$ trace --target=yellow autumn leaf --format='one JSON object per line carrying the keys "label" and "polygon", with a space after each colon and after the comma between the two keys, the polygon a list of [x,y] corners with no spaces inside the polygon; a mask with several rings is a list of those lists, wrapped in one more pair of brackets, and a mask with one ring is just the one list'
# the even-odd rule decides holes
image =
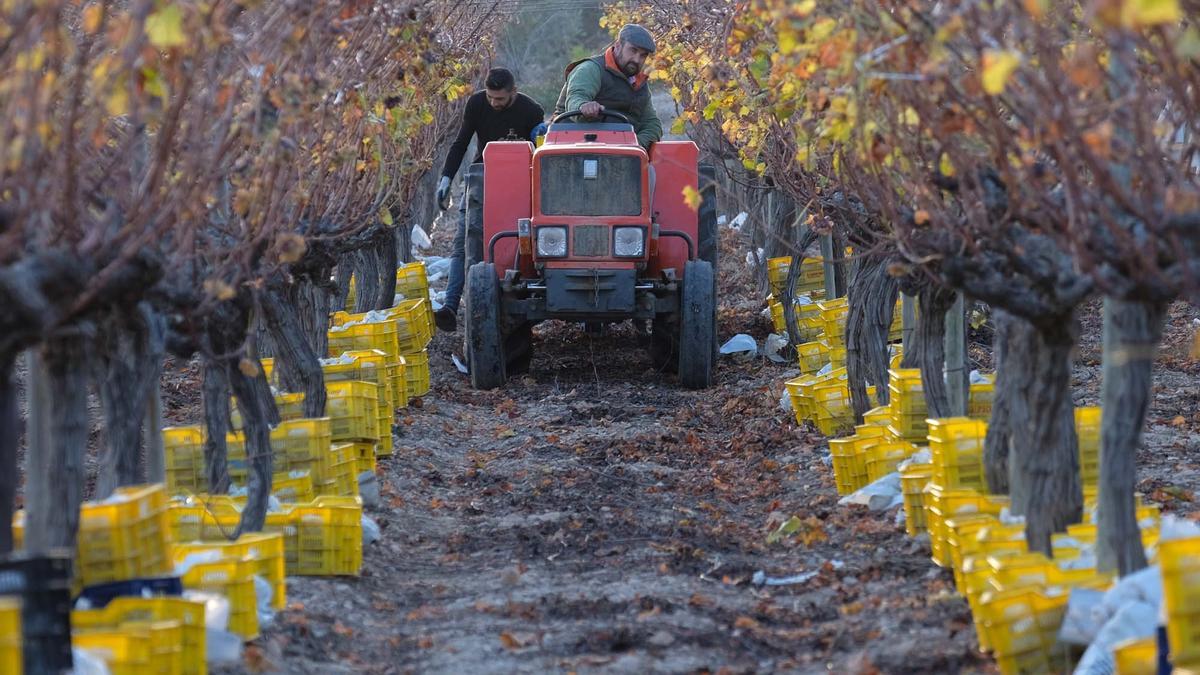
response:
{"label": "yellow autumn leaf", "polygon": [[1122,7],[1122,22],[1128,26],[1147,26],[1181,22],[1183,15],[1178,0],[1126,0]]}
{"label": "yellow autumn leaf", "polygon": [[952,177],[956,175],[956,170],[954,165],[947,153],[942,153],[939,163],[939,172],[946,177]]}
{"label": "yellow autumn leaf", "polygon": [[236,290],[221,279],[211,278],[203,281],[203,288],[206,294],[218,300],[223,301],[231,299],[236,296]]}
{"label": "yellow autumn leaf", "polygon": [[379,214],[380,222],[384,225],[388,227],[393,226],[394,222],[390,210],[386,207],[381,207]]}
{"label": "yellow autumn leaf", "polygon": [[155,46],[161,48],[177,47],[186,44],[186,37],[183,31],[183,16],[179,7],[174,4],[167,4],[148,16],[145,23],[145,30],[150,43]]}
{"label": "yellow autumn leaf", "polygon": [[1021,62],[1021,53],[1010,50],[988,50],[983,54],[981,79],[984,91],[991,95],[999,95],[1003,92],[1009,79]]}
{"label": "yellow autumn leaf", "polygon": [[683,188],[682,192],[685,204],[694,211],[698,211],[701,203],[701,196],[697,189],[689,185]]}
{"label": "yellow autumn leaf", "polygon": [[254,360],[243,358],[239,361],[238,367],[240,371],[244,376],[252,378],[257,377],[260,372],[259,364]]}
{"label": "yellow autumn leaf", "polygon": [[84,32],[88,34],[94,34],[99,30],[103,17],[103,8],[95,2],[91,2],[83,10],[81,14],[81,22]]}

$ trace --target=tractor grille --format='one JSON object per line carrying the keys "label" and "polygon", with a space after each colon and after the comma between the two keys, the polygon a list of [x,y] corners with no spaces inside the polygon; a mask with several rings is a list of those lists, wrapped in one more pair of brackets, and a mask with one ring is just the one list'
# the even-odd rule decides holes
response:
{"label": "tractor grille", "polygon": [[[641,214],[641,162],[639,157],[631,155],[611,155],[580,154],[576,155],[550,155],[540,159],[541,211],[542,215],[597,216],[636,216]],[[597,161],[597,173],[594,179],[583,179],[583,160]]]}
{"label": "tractor grille", "polygon": [[576,226],[573,230],[573,255],[584,257],[596,257],[607,256],[609,252],[609,234],[610,228],[606,226]]}

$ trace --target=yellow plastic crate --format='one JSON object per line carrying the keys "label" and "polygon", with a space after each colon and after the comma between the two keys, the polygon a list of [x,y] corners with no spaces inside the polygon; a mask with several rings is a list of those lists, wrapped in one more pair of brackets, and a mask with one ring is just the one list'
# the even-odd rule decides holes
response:
{"label": "yellow plastic crate", "polygon": [[361,568],[362,554],[361,505],[353,506],[325,501],[323,505],[294,508],[293,514],[297,532],[297,555],[295,575],[358,575]]}
{"label": "yellow plastic crate", "polygon": [[845,347],[839,344],[831,344],[827,346],[829,357],[829,361],[832,368],[837,369],[846,367],[847,359],[847,351]]}
{"label": "yellow plastic crate", "polygon": [[355,442],[334,443],[334,448],[335,452],[343,449],[357,460],[359,473],[367,471],[375,472],[376,468],[376,442],[355,441]]}
{"label": "yellow plastic crate", "polygon": [[152,646],[150,636],[145,630],[116,629],[108,631],[89,631],[71,635],[72,647],[87,650],[102,659],[107,666],[111,675],[142,675],[151,671],[152,655]]}
{"label": "yellow plastic crate", "polygon": [[334,479],[317,488],[319,494],[341,496],[359,496],[359,490],[358,476],[359,472],[357,458],[334,465]]}
{"label": "yellow plastic crate", "polygon": [[[866,476],[865,458],[859,446],[866,440],[853,436],[841,438],[831,439],[829,443],[835,479],[835,484],[839,495],[847,495],[867,485]],[[882,439],[875,438],[874,442],[878,442]]]}
{"label": "yellow plastic crate", "polygon": [[328,359],[322,366],[326,386],[333,382],[352,381],[363,381],[376,384],[378,388],[377,393],[380,409],[390,415],[394,407],[403,407],[408,403],[403,391],[399,392],[399,399],[393,387],[393,369],[389,362],[392,357],[378,350],[358,350],[345,353],[336,359]]}
{"label": "yellow plastic crate", "polygon": [[315,495],[312,477],[310,470],[300,470],[287,473],[273,475],[271,493],[281,502],[290,503],[305,503],[311,501]]}
{"label": "yellow plastic crate", "polygon": [[[292,420],[304,417],[304,393],[281,393],[274,396],[274,400],[281,420]],[[243,429],[243,422],[237,404],[236,397],[231,397],[230,403],[231,409],[230,422],[233,429],[239,431]]]}
{"label": "yellow plastic crate", "polygon": [[968,417],[987,420],[990,416],[995,394],[995,385],[993,381],[989,381],[976,384],[969,385],[968,408]]}
{"label": "yellow plastic crate", "polygon": [[[332,443],[329,418],[303,418],[282,423],[271,432],[271,450],[273,454],[273,468],[276,473],[288,474],[298,471],[309,471],[315,483],[320,482],[331,472],[333,462],[329,451]],[[235,483],[243,484],[247,479],[250,465],[244,437],[236,432],[227,436],[227,452],[229,472]]]}
{"label": "yellow plastic crate", "polygon": [[0,672],[21,675],[23,667],[21,612],[21,601],[14,597],[0,597]]}
{"label": "yellow plastic crate", "polygon": [[247,559],[255,561],[256,573],[265,578],[272,586],[272,608],[283,609],[286,605],[285,562],[285,547],[283,535],[277,532],[263,532],[261,533],[244,533],[236,540],[199,541],[176,545],[173,552],[174,562],[177,566],[190,555],[206,551],[217,551],[226,559]]}
{"label": "yellow plastic crate", "polygon": [[774,295],[781,296],[786,289],[784,287],[789,271],[792,258],[788,256],[768,258],[767,263],[768,280]]}
{"label": "yellow plastic crate", "polygon": [[916,446],[902,441],[877,443],[865,451],[865,462],[868,483],[873,482],[895,471],[900,462],[912,455],[916,450]]}
{"label": "yellow plastic crate", "polygon": [[904,469],[900,471],[901,484],[904,503],[906,533],[910,536],[915,536],[927,530],[925,516],[923,494],[925,487],[932,478],[932,464],[911,464]]}
{"label": "yellow plastic crate", "polygon": [[167,571],[168,531],[165,517],[166,493],[163,484],[118,488],[106,503],[87,502],[81,506],[76,565],[77,576],[84,585],[162,574]]}
{"label": "yellow plastic crate", "polygon": [[408,399],[423,396],[429,392],[431,385],[429,363],[429,356],[426,349],[419,352],[404,355],[404,379]]}
{"label": "yellow plastic crate", "polygon": [[867,411],[864,415],[864,424],[873,425],[885,426],[891,423],[891,414],[890,409],[886,406],[880,406]]}
{"label": "yellow plastic crate", "polygon": [[964,417],[957,418],[926,419],[927,433],[934,469],[934,478],[940,485],[953,488],[970,488],[982,490],[986,487],[983,459],[987,424],[982,421]]}
{"label": "yellow plastic crate", "polygon": [[218,561],[194,564],[182,577],[183,588],[197,590],[207,590],[223,594],[230,601],[230,614],[228,630],[247,640],[255,639],[259,633],[256,597],[253,579],[258,570],[258,560],[247,559],[225,559]]}
{"label": "yellow plastic crate", "polygon": [[1200,596],[1200,537],[1164,541],[1159,544],[1158,556],[1163,575],[1164,603],[1168,619],[1167,632],[1172,655],[1176,663],[1191,663],[1200,661],[1200,605],[1197,601]]}
{"label": "yellow plastic crate", "polygon": [[1156,675],[1158,671],[1157,662],[1158,653],[1157,638],[1151,635],[1151,637],[1132,639],[1116,644],[1113,648],[1116,675]]}
{"label": "yellow plastic crate", "polygon": [[[801,269],[796,290],[800,292],[809,291],[823,288],[824,278],[823,258],[803,258],[801,262]],[[780,297],[784,293],[792,259],[791,255],[767,259],[768,277],[773,294]]]}
{"label": "yellow plastic crate", "polygon": [[430,341],[432,335],[426,319],[427,313],[426,307],[429,303],[428,298],[402,301],[394,307],[382,312],[396,323],[397,329],[396,337],[399,354],[406,354],[419,351],[425,348]]}
{"label": "yellow plastic crate", "polygon": [[167,470],[194,470],[198,472],[203,472],[204,464],[204,432],[202,426],[195,426],[167,427],[162,430],[162,438],[164,446],[165,466]]}
{"label": "yellow plastic crate", "polygon": [[786,333],[786,321],[783,304],[773,301],[768,304],[772,321],[773,330],[777,333],[783,334]]}
{"label": "yellow plastic crate", "polygon": [[976,513],[949,518],[944,521],[945,539],[945,550],[949,556],[950,566],[954,574],[955,584],[960,593],[965,595],[965,587],[963,563],[966,557],[979,553],[978,532],[1000,523],[996,515],[985,513]]}
{"label": "yellow plastic crate", "polygon": [[425,264],[422,260],[402,265],[396,269],[396,291],[407,299],[428,299],[428,293],[429,289]]}
{"label": "yellow plastic crate", "polygon": [[331,419],[331,440],[336,441],[349,441],[363,439],[375,441],[379,436],[379,407],[378,384],[360,381],[343,381],[327,383],[327,392],[326,415]]}
{"label": "yellow plastic crate", "polygon": [[332,325],[328,332],[328,355],[332,357],[338,356],[346,352],[362,350],[379,350],[390,356],[399,354],[397,335],[398,329],[396,321],[384,318],[377,320],[368,320],[368,314],[379,316],[373,313],[350,314],[336,311],[331,317]]}
{"label": "yellow plastic crate", "polygon": [[160,597],[144,598],[124,596],[115,598],[102,609],[71,611],[72,630],[76,632],[93,631],[111,631],[129,623],[150,623],[175,622],[179,624],[180,659],[181,665],[179,672],[185,675],[203,675],[207,672],[205,655],[206,633],[204,604],[176,597]]}

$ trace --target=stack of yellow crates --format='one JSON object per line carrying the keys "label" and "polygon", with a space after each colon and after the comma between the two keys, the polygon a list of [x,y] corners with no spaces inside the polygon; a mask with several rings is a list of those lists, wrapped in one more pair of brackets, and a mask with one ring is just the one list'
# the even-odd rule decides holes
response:
{"label": "stack of yellow crates", "polygon": [[[379,414],[378,385],[361,381],[328,382],[326,411],[332,422],[332,439],[335,444],[352,444],[359,459],[359,471],[374,471],[376,464],[376,446],[380,443],[382,418]],[[390,423],[386,433],[390,438]]]}
{"label": "stack of yellow crates", "polygon": [[393,309],[398,317],[402,317],[411,324],[410,339],[406,340],[401,337],[399,343],[400,351],[406,363],[405,382],[408,398],[424,396],[429,391],[431,383],[427,348],[435,329],[426,270],[423,261],[404,265],[398,268],[396,274],[397,293],[407,298]]}
{"label": "stack of yellow crates", "polygon": [[919,369],[902,369],[894,368],[889,370],[889,387],[892,433],[899,438],[914,441],[924,440],[927,433],[927,426],[925,422],[927,410],[920,373]]}
{"label": "stack of yellow crates", "polygon": [[925,488],[932,478],[933,474],[933,466],[929,463],[911,463],[900,471],[901,484],[905,515],[905,526],[908,536],[914,536],[927,531],[925,517],[923,494]]}
{"label": "stack of yellow crates", "polygon": [[23,671],[21,609],[22,605],[19,599],[11,597],[0,597],[0,672],[9,673],[20,675]]}
{"label": "stack of yellow crates", "polygon": [[186,426],[182,427],[169,427],[162,429],[165,458],[166,485],[172,493],[184,491],[189,492],[202,492],[207,490],[207,480],[205,472],[204,449],[204,435],[203,428],[199,426]]}
{"label": "stack of yellow crates", "polygon": [[943,487],[956,489],[963,488],[984,491],[986,487],[983,458],[987,426],[985,422],[964,417],[927,420],[929,446],[931,450],[934,482]]}
{"label": "stack of yellow crates", "polygon": [[282,534],[278,532],[265,532],[261,533],[245,533],[235,540],[194,540],[176,543],[173,550],[174,565],[185,562],[191,556],[202,554],[213,554],[221,559],[246,560],[254,561],[255,573],[268,582],[272,589],[271,607],[278,610],[286,607],[285,561],[285,542]]}
{"label": "stack of yellow crates", "polygon": [[[267,513],[264,531],[283,535],[285,568],[288,575],[358,575],[362,560],[361,499],[357,497],[319,496],[309,503],[283,503],[280,510]],[[221,495],[191,495],[184,499],[173,501],[167,511],[168,524],[176,541],[217,540],[227,539],[238,523],[246,498]]]}
{"label": "stack of yellow crates", "polygon": [[430,298],[427,272],[424,262],[419,261],[400,266],[396,272],[396,293],[405,300],[424,300],[429,324],[433,326],[433,312],[432,303],[429,302]]}
{"label": "stack of yellow crates", "polygon": [[86,502],[81,506],[75,574],[83,585],[88,585],[162,575],[168,571],[170,566],[168,533],[165,515],[167,495],[162,484],[118,488],[110,498],[101,502]]}
{"label": "stack of yellow crates", "polygon": [[111,671],[128,671],[150,673],[178,673],[182,675],[204,675],[206,671],[206,632],[204,604],[175,597],[117,597],[102,609],[72,611],[71,620],[74,646],[95,651],[104,658]]}
{"label": "stack of yellow crates", "polygon": [[[304,418],[282,422],[270,433],[270,445],[273,456],[274,474],[290,474],[294,472],[307,472],[313,481],[314,489],[332,480],[334,457],[332,450],[331,420],[327,417],[321,418]],[[238,431],[227,435],[226,441],[230,476],[235,483],[245,484],[250,466],[244,435]]]}
{"label": "stack of yellow crates", "polygon": [[1099,481],[1099,449],[1100,441],[1101,407],[1082,407],[1075,409],[1075,423],[1079,449],[1079,461],[1081,473],[1081,480],[1084,485],[1097,485]]}
{"label": "stack of yellow crates", "polygon": [[816,303],[823,326],[822,340],[829,352],[831,365],[835,369],[844,368],[846,363],[845,332],[845,326],[848,310],[848,300],[843,297]]}
{"label": "stack of yellow crates", "polygon": [[[824,291],[824,272],[823,259],[819,257],[811,258],[802,258],[800,276],[797,282],[796,294]],[[791,255],[767,259],[768,277],[772,291],[775,296],[783,295],[792,260]]]}
{"label": "stack of yellow crates", "polygon": [[1167,615],[1167,631],[1173,665],[1180,670],[1200,670],[1200,537],[1164,541],[1159,544],[1158,555],[1163,577],[1165,611]]}
{"label": "stack of yellow crates", "polygon": [[829,349],[826,344],[820,341],[811,341],[796,346],[800,371],[804,374],[814,374],[821,370],[825,365],[830,363]]}
{"label": "stack of yellow crates", "polygon": [[327,387],[334,382],[358,381],[369,382],[376,385],[378,415],[377,420],[378,437],[376,451],[377,456],[389,456],[393,453],[392,422],[395,408],[407,407],[408,399],[406,387],[396,385],[404,381],[405,365],[402,360],[390,364],[387,354],[379,350],[355,350],[323,361],[322,367]]}
{"label": "stack of yellow crates", "polygon": [[[276,393],[274,399],[280,419],[284,421],[298,419],[304,417],[304,393]],[[242,430],[243,426],[241,415],[237,405],[237,397],[232,397],[230,403],[230,415],[231,427],[235,430]]]}

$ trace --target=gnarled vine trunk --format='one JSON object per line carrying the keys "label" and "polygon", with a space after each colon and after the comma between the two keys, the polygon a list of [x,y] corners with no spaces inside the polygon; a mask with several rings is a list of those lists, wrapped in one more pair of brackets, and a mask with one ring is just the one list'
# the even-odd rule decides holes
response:
{"label": "gnarled vine trunk", "polygon": [[995,326],[993,352],[995,371],[993,399],[985,440],[984,457],[985,475],[989,492],[999,495],[1009,494],[1009,450],[1012,431],[1011,400],[1016,390],[1015,375],[1010,373],[1009,352],[1015,322],[1021,321],[1001,309],[993,308],[992,317]]}
{"label": "gnarled vine trunk", "polygon": [[18,461],[18,441],[20,434],[20,422],[18,406],[18,388],[13,378],[14,360],[11,355],[0,355],[0,557],[14,550],[11,526],[19,472]]}
{"label": "gnarled vine trunk", "polygon": [[226,435],[231,429],[231,418],[228,377],[225,364],[216,359],[206,355],[203,359],[203,372],[202,395],[206,436],[204,449],[205,467],[209,494],[228,494],[231,482],[228,470]]}
{"label": "gnarled vine trunk", "polygon": [[1064,316],[1046,319],[1035,325],[1019,319],[1014,321],[1007,356],[1015,390],[1011,399],[1012,431],[1009,454],[1011,506],[1014,514],[1026,517],[1026,538],[1030,550],[1051,554],[1051,534],[1064,531],[1066,526],[1080,521],[1082,513],[1082,492],[1079,470],[1077,437],[1074,422],[1074,409],[1070,389],[1070,355],[1079,329],[1073,312]]}
{"label": "gnarled vine trunk", "polygon": [[142,428],[149,399],[160,377],[165,349],[165,319],[143,301],[132,314],[116,308],[99,327],[97,343],[98,351],[94,371],[104,412],[106,444],[102,454],[96,485],[96,499],[108,498],[117,487],[145,482],[148,477],[142,449]]}
{"label": "gnarled vine trunk", "polygon": [[298,283],[293,283],[281,288],[272,288],[263,294],[262,301],[265,322],[274,346],[277,370],[283,388],[289,391],[305,393],[304,408],[306,417],[323,417],[325,412],[326,393],[320,361],[323,355],[316,352],[308,340],[302,324]]}
{"label": "gnarled vine trunk", "polygon": [[921,353],[912,355],[919,365],[927,409],[929,417],[938,418],[950,416],[951,412],[944,376],[945,354],[945,313],[954,305],[956,294],[954,290],[941,286],[929,285],[921,290],[919,297],[918,323],[916,347]]}
{"label": "gnarled vine trunk", "polygon": [[379,288],[375,309],[385,309],[393,306],[396,293],[396,271],[399,265],[396,242],[397,236],[397,229],[384,227],[375,238],[374,244],[377,250],[377,257],[379,261],[380,271]]}
{"label": "gnarled vine trunk", "polygon": [[[888,336],[899,291],[898,282],[887,271],[887,257],[880,255],[865,255],[857,260],[856,269],[848,291],[848,312],[845,337],[847,353],[847,376],[856,423],[861,425],[864,413],[876,405],[887,405],[890,399],[887,387],[888,377]],[[876,387],[876,404],[871,401],[866,390],[868,382]]]}
{"label": "gnarled vine trunk", "polygon": [[380,291],[381,266],[377,250],[373,246],[356,250],[353,254],[355,289],[355,311],[361,313],[376,309]]}
{"label": "gnarled vine trunk", "polygon": [[72,333],[48,338],[37,352],[29,375],[32,381],[29,416],[31,427],[27,457],[25,549],[35,555],[45,553],[54,548],[74,549],[84,488],[84,456],[88,435],[88,340],[79,327],[73,327]]}
{"label": "gnarled vine trunk", "polygon": [[1104,302],[1102,409],[1099,481],[1097,559],[1101,570],[1117,570],[1122,577],[1143,568],[1147,563],[1137,522],[1134,492],[1136,483],[1136,456],[1149,403],[1155,351],[1161,337],[1167,305],[1160,303],[1126,301],[1107,297]]}

